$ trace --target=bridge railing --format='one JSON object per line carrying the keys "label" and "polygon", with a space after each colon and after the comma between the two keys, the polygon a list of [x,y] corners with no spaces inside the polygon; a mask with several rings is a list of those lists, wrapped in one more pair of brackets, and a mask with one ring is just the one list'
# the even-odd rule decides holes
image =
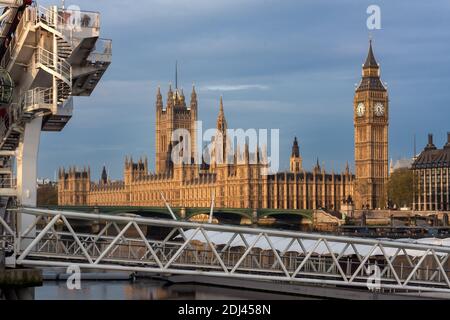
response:
{"label": "bridge railing", "polygon": [[[192,274],[316,284],[323,285],[386,289],[400,291],[439,291],[450,292],[450,247],[428,244],[355,238],[277,230],[185,222],[170,220],[34,209],[23,209],[24,213],[36,215],[37,233],[25,232],[19,236],[31,244],[20,252],[17,261],[21,265],[64,266],[75,263],[81,267],[111,270],[130,270],[153,273]],[[149,231],[154,227],[166,227],[165,239],[154,239]],[[86,233],[76,232],[79,221],[90,222],[97,227]]]}

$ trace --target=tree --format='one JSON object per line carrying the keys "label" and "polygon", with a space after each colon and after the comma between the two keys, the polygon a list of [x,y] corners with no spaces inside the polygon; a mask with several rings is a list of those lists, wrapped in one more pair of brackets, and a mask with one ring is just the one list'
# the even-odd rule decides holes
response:
{"label": "tree", "polygon": [[390,176],[388,184],[388,193],[390,201],[398,207],[404,207],[402,206],[412,207],[414,194],[414,187],[417,191],[417,184],[414,183],[413,175],[413,171],[407,168],[403,168],[394,171]]}

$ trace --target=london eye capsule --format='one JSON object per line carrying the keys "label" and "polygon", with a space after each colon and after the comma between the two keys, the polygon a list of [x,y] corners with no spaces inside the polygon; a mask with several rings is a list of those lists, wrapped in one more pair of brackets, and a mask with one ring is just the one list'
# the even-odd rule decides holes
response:
{"label": "london eye capsule", "polygon": [[11,103],[13,93],[14,85],[13,81],[9,73],[4,69],[0,69],[0,105],[2,105]]}

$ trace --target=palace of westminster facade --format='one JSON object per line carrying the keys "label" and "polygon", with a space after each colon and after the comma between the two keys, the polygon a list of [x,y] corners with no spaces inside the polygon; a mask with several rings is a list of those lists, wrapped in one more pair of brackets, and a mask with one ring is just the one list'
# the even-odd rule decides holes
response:
{"label": "palace of westminster facade", "polygon": [[[156,102],[156,173],[149,173],[147,159],[140,159],[137,163],[127,156],[124,167],[124,181],[110,183],[104,167],[100,182],[91,182],[90,169],[79,170],[72,168],[59,170],[58,194],[58,204],[64,206],[164,206],[161,193],[173,207],[209,207],[214,196],[215,207],[240,208],[309,209],[326,208],[330,210],[339,210],[342,204],[353,198],[356,208],[373,208],[384,207],[388,169],[388,94],[385,86],[380,79],[379,66],[376,62],[370,42],[368,57],[363,67],[362,79],[355,92],[354,104],[355,154],[355,176],[350,172],[348,167],[341,173],[327,172],[318,164],[310,171],[306,171],[303,167],[297,139],[293,143],[289,171],[266,174],[267,164],[261,160],[268,156],[258,149],[250,151],[247,143],[242,148],[242,155],[237,147],[232,161],[220,161],[214,160],[209,164],[174,164],[171,160],[172,148],[181,141],[171,141],[171,132],[182,127],[195,137],[198,110],[197,95],[194,87],[188,105],[182,90],[169,88],[165,106],[159,87]],[[228,127],[221,98],[216,128],[225,138]],[[190,150],[198,150],[193,138]]]}

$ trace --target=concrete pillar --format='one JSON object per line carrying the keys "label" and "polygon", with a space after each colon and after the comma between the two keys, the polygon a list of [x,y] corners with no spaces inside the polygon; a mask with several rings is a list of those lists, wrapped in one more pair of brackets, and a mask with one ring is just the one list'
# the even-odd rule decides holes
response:
{"label": "concrete pillar", "polygon": [[[22,140],[19,144],[17,154],[17,183],[18,199],[21,206],[28,207],[36,207],[37,203],[37,190],[36,186],[37,174],[37,163],[41,129],[42,125],[42,117],[37,117],[26,124]],[[20,213],[18,216],[18,229],[21,234],[24,231],[35,221],[36,216]],[[21,246],[23,250],[32,240],[22,240]],[[29,232],[29,236],[33,237],[33,230]]]}
{"label": "concrete pillar", "polygon": [[252,212],[252,223],[253,225],[257,225],[258,223],[258,214],[257,209],[254,209]]}
{"label": "concrete pillar", "polygon": [[180,210],[180,218],[183,220],[185,220],[186,216],[186,208],[184,207],[183,206]]}

